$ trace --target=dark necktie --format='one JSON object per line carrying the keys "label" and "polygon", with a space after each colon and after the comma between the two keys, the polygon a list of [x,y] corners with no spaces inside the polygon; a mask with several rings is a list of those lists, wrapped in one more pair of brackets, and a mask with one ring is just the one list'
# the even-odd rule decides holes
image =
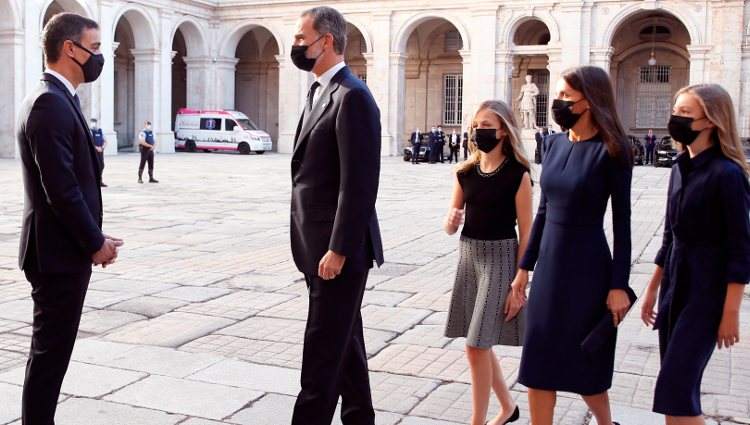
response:
{"label": "dark necktie", "polygon": [[312,85],[308,94],[306,109],[306,117],[311,112],[314,100],[314,96],[315,92],[320,86],[321,84],[317,81],[315,81]]}
{"label": "dark necktie", "polygon": [[74,100],[79,110],[81,109],[81,105],[79,96],[76,93],[73,97]]}

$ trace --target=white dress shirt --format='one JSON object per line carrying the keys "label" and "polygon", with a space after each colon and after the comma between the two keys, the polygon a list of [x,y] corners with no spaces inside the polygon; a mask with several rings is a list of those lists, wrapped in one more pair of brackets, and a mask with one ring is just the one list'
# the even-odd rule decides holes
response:
{"label": "white dress shirt", "polygon": [[48,73],[52,75],[61,81],[69,91],[72,97],[76,95],[76,91],[72,84],[69,80],[59,73],[51,69],[46,69],[44,72]]}
{"label": "white dress shirt", "polygon": [[325,72],[318,78],[316,80],[320,85],[315,92],[313,98],[313,109],[321,95],[321,94],[330,83],[331,80],[336,73],[346,66],[345,62],[341,61],[333,66]]}

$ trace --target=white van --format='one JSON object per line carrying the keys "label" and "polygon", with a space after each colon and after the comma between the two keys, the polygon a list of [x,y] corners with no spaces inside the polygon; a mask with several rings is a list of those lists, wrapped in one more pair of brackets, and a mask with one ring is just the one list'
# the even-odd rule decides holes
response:
{"label": "white van", "polygon": [[262,130],[243,113],[236,111],[210,110],[201,110],[182,108],[177,111],[175,126],[175,149],[193,152],[200,149],[209,152],[213,150],[228,150],[237,151],[241,154],[248,154],[252,151],[259,154],[272,149],[272,142],[270,136]]}

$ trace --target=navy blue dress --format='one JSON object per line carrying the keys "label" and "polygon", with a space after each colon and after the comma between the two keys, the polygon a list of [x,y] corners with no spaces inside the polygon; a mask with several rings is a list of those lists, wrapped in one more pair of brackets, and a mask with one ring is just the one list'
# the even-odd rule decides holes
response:
{"label": "navy blue dress", "polygon": [[[520,267],[527,270],[534,270],[527,307],[527,321],[518,381],[527,387],[544,390],[564,391],[587,395],[599,394],[610,388],[613,374],[616,333],[612,333],[599,351],[592,353],[584,352],[580,345],[602,316],[608,313],[606,301],[610,289],[623,289],[628,286],[631,252],[630,227],[630,195],[632,170],[611,158],[600,136],[584,141],[570,142],[566,131],[549,136],[541,179],[541,199],[532,229],[529,244]],[[614,251],[612,256],[605,236],[603,220],[610,196],[612,200]]]}
{"label": "navy blue dress", "polygon": [[688,154],[680,155],[671,173],[663,242],[655,262],[665,269],[660,289],[658,315],[655,326],[659,331],[661,368],[656,384],[653,410],[658,413],[674,416],[701,416],[700,389],[702,375],[717,343],[718,332],[729,282],[747,284],[750,279],[750,186],[740,166],[724,156],[717,145],[691,159]]}

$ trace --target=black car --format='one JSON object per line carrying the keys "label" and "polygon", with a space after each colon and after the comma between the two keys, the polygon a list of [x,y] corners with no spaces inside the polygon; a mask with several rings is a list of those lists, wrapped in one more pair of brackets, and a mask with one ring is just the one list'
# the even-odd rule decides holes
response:
{"label": "black car", "polygon": [[656,144],[655,153],[655,165],[660,166],[671,167],[676,160],[679,153],[678,149],[673,145],[672,141],[670,136],[665,136]]}
{"label": "black car", "polygon": [[[430,150],[428,146],[422,145],[420,149],[418,157],[418,162],[425,162],[429,161],[429,156]],[[405,147],[404,150],[404,156],[403,154],[404,161],[411,161],[413,153],[413,147]]]}
{"label": "black car", "polygon": [[627,135],[628,138],[632,147],[634,163],[639,165],[643,165],[645,160],[645,147],[641,144],[640,139],[636,137],[631,135]]}

